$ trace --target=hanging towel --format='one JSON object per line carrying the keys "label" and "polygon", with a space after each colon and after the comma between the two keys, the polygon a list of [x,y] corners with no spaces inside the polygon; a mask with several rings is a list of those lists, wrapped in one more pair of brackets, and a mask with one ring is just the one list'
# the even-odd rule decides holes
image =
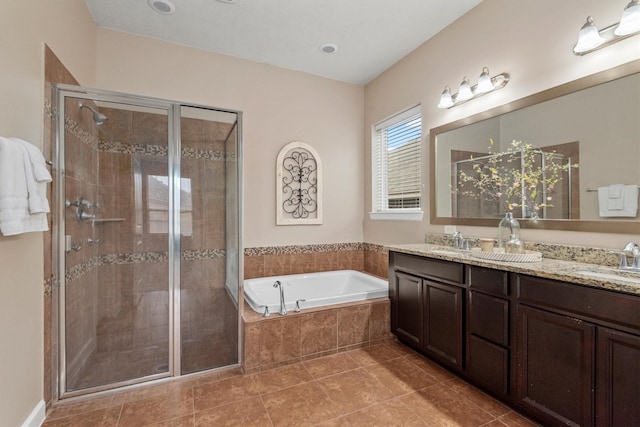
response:
{"label": "hanging towel", "polygon": [[[620,196],[617,198],[610,198],[610,191],[612,186],[598,188],[598,197],[599,213],[600,217],[636,217],[638,208],[638,196],[639,192],[638,185],[622,185],[619,187],[616,185],[613,191],[614,195],[618,188],[621,188]],[[609,208],[611,200],[620,200],[622,203],[613,203],[614,208]],[[621,209],[617,207],[621,205]]]}
{"label": "hanging towel", "polygon": [[[22,233],[48,230],[46,213],[42,212],[34,213],[30,212],[29,191],[29,185],[37,190],[37,181],[27,149],[22,143],[8,138],[0,138],[0,230],[4,236],[9,236]],[[45,197],[46,206],[36,192],[33,199],[34,210],[48,210],[48,202]]]}
{"label": "hanging towel", "polygon": [[46,183],[52,180],[51,176],[46,168],[46,164],[43,156],[39,149],[32,144],[17,138],[9,138],[23,147],[24,151],[25,176],[27,184],[28,194],[29,210],[31,214],[42,213],[46,213],[50,212],[49,205],[46,195]]}
{"label": "hanging towel", "polygon": [[624,209],[624,193],[623,191],[625,186],[622,184],[613,184],[608,187],[607,192],[607,210],[620,210]]}

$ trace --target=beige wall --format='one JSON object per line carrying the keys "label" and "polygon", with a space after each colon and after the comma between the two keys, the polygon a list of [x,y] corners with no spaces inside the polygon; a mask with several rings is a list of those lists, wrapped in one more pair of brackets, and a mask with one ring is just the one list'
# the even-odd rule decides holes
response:
{"label": "beige wall", "polygon": [[[365,214],[371,209],[370,168],[370,129],[373,124],[405,108],[421,102],[423,106],[423,128],[427,130],[523,97],[577,78],[637,59],[640,55],[637,37],[630,38],[602,50],[580,57],[571,53],[578,31],[588,15],[592,15],[601,28],[618,22],[626,1],[566,0],[560,2],[552,0],[486,0],[402,60],[365,87]],[[371,221],[365,215],[364,226],[364,240],[373,243],[406,243],[423,241],[425,232],[443,233],[443,227],[429,224],[428,200],[429,194],[428,170],[425,166],[424,182],[427,198],[424,220],[420,223],[403,223],[392,221]],[[436,107],[445,84],[455,89],[464,76],[469,76],[474,83],[485,65],[494,74],[507,71],[512,76],[509,84],[502,90],[449,110],[443,110]],[[640,225],[636,234],[628,235],[530,230],[523,230],[523,239],[531,241],[587,245],[620,248],[628,241],[640,239]],[[493,236],[497,231],[488,228],[457,226],[465,236]],[[428,148],[428,135],[425,135],[424,148]]]}
{"label": "beige wall", "polygon": [[[27,140],[42,148],[43,124],[43,47],[46,42],[79,79],[89,85],[94,83],[96,28],[83,0],[4,0],[0,17],[0,25],[3,35],[0,39],[0,55],[2,62],[0,69],[0,134],[5,137],[14,136]],[[30,233],[13,237],[0,237],[0,333],[0,425],[20,426],[43,397],[43,258],[42,233]]]}
{"label": "beige wall", "polygon": [[[115,31],[100,29],[98,35],[97,85],[101,88],[243,111],[244,179],[244,245],[248,247],[297,244],[312,244],[362,241],[363,179],[363,113],[364,87],[216,54]],[[324,224],[312,226],[275,226],[276,158],[280,149],[290,141],[303,141],[315,148],[324,163]]]}

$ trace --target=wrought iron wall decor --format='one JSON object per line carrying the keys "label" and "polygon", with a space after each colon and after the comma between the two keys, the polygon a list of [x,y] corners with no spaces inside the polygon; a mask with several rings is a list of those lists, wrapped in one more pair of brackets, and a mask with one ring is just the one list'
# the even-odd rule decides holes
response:
{"label": "wrought iron wall decor", "polygon": [[277,172],[276,180],[277,212],[277,225],[291,225],[322,224],[322,164],[319,155],[313,148],[304,142],[294,141],[282,148],[278,155],[276,166]]}

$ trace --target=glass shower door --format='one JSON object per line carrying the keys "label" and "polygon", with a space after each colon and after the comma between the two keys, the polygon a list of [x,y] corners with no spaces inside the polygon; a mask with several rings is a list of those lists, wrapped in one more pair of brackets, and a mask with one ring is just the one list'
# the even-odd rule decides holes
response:
{"label": "glass shower door", "polygon": [[237,268],[229,268],[237,259],[238,251],[227,243],[238,235],[237,211],[238,192],[237,175],[236,136],[237,114],[185,106],[181,108],[180,131],[181,146],[180,233],[181,261],[180,272],[181,373],[186,374],[237,363],[238,359],[238,313],[237,294],[238,283]]}
{"label": "glass shower door", "polygon": [[97,391],[117,384],[124,385],[170,375],[171,326],[169,250],[170,240],[169,215],[169,160],[168,155],[169,115],[167,109],[95,99],[85,99],[69,96],[64,99],[64,133],[59,156],[64,161],[62,223],[61,227],[64,281],[61,287],[63,349],[61,347],[63,391],[70,394],[89,389]]}

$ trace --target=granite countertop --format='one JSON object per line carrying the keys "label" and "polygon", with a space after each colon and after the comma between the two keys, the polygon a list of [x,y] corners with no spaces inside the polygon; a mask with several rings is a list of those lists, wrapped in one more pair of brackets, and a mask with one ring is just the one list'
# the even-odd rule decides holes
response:
{"label": "granite countertop", "polygon": [[[545,258],[538,262],[505,262],[488,260],[474,257],[470,251],[460,250],[445,246],[422,243],[420,244],[388,245],[384,247],[390,251],[403,253],[485,267],[578,284],[586,286],[631,294],[640,296],[640,273],[619,271],[614,267],[608,267],[596,264]],[[607,277],[593,277],[578,273],[578,271],[598,273]]]}

